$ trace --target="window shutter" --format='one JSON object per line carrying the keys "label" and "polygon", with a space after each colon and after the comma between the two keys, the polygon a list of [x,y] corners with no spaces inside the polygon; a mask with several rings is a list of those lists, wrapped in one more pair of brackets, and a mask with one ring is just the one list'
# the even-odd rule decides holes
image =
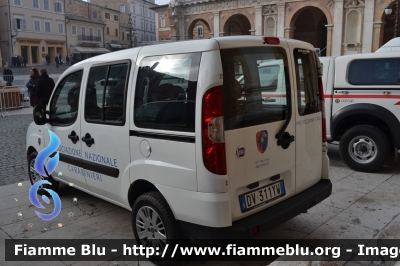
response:
{"label": "window shutter", "polygon": [[57,9],[57,2],[53,3],[55,4],[55,12],[59,11]]}
{"label": "window shutter", "polygon": [[17,20],[15,17],[13,20],[14,29],[17,30],[18,29],[17,26]]}
{"label": "window shutter", "polygon": [[24,19],[20,20],[22,21],[22,30],[26,30],[26,20]]}

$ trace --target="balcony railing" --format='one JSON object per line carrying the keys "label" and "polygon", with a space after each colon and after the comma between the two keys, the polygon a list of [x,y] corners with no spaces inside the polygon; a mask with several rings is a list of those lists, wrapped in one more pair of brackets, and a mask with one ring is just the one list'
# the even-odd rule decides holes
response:
{"label": "balcony railing", "polygon": [[101,42],[101,37],[97,36],[82,35],[78,35],[78,41],[82,41],[97,42]]}

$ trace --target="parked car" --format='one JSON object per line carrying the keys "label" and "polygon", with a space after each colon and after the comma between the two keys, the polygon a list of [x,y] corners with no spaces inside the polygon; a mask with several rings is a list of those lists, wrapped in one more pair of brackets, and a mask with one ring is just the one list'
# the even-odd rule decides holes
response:
{"label": "parked car", "polygon": [[400,56],[399,52],[391,53],[377,53],[350,55],[335,57],[320,57],[323,67],[323,83],[325,90],[325,95],[327,131],[327,141],[340,141],[339,146],[341,156],[344,162],[353,170],[365,172],[374,172],[380,170],[389,159],[397,160],[397,151],[400,147],[400,94],[398,90],[400,83],[400,70],[399,66]]}
{"label": "parked car", "polygon": [[[28,127],[26,148],[31,183],[38,181],[33,167],[38,153],[49,144],[49,129],[56,134],[65,148],[59,149],[60,161],[53,173],[62,173],[43,178],[50,180],[56,190],[58,182],[73,183],[76,188],[132,211],[132,225],[135,238],[143,245],[155,238],[161,246],[185,236],[201,239],[251,238],[278,225],[316,205],[331,194],[332,185],[329,176],[329,163],[325,133],[322,83],[318,82],[322,74],[321,65],[312,45],[295,40],[255,36],[232,36],[141,47],[97,56],[73,65],[64,72],[57,83],[46,111],[41,106],[34,109],[34,122]],[[72,87],[64,84],[81,84],[78,111],[66,119],[60,119],[56,110],[71,110],[61,105],[68,105],[68,101],[59,101],[59,95],[69,95],[62,92]],[[263,102],[264,87],[272,87],[276,76],[280,77],[285,100],[273,105]],[[107,90],[112,90],[107,84],[121,88],[113,97],[120,105],[107,105]],[[260,63],[269,61],[282,66],[279,71],[259,70]],[[237,75],[243,75],[243,84],[237,81]]]}

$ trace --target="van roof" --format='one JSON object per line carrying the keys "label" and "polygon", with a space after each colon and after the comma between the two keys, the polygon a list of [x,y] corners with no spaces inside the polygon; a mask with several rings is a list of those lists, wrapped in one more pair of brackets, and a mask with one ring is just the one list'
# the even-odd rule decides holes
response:
{"label": "van roof", "polygon": [[[263,43],[262,36],[255,36],[247,35],[245,36],[232,36],[218,37],[207,39],[194,40],[180,41],[146,46],[127,49],[110,53],[104,54],[84,60],[75,64],[71,67],[72,69],[88,62],[92,61],[111,61],[127,59],[133,54],[133,50],[144,52],[146,54],[158,55],[180,53],[200,52],[238,47],[249,47]],[[314,49],[312,45],[305,42],[291,39],[279,38],[281,43],[286,42],[290,44],[293,43],[302,44],[302,46],[309,46],[310,49]]]}

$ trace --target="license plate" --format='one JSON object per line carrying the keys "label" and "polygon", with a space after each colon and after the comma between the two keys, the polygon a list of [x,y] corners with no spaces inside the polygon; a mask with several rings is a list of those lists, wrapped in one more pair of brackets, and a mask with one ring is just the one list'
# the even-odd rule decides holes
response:
{"label": "license plate", "polygon": [[283,197],[286,193],[283,179],[279,181],[253,191],[246,194],[240,195],[239,198],[241,209],[242,212],[246,212],[262,206],[278,198]]}

